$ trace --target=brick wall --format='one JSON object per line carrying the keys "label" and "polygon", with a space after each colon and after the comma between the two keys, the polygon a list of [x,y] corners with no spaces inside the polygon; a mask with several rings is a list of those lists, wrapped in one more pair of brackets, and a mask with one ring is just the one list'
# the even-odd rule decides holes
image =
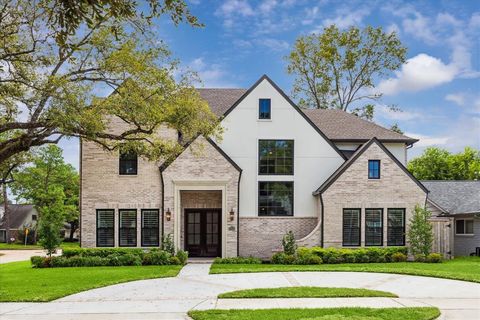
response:
{"label": "brick wall", "polygon": [[[376,143],[372,143],[340,177],[322,194],[324,206],[324,247],[342,247],[342,238],[343,208],[361,208],[361,246],[365,245],[365,208],[384,208],[383,232],[384,246],[387,241],[387,208],[406,208],[406,221],[408,221],[416,204],[425,206],[426,194]],[[370,160],[381,160],[381,179],[368,179],[368,162]]]}

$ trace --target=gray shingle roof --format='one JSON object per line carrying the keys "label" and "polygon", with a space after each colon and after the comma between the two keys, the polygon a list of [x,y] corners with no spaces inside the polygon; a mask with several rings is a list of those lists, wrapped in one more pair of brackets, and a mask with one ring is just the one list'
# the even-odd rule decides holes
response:
{"label": "gray shingle roof", "polygon": [[[413,143],[419,140],[417,140],[395,132],[380,126],[372,122],[364,120],[354,115],[340,110],[322,109],[302,109],[309,119],[332,141],[356,141],[365,142],[375,137],[384,142],[400,142]],[[200,96],[208,102],[213,112],[220,117],[247,91],[246,89],[206,88],[198,89]]]}
{"label": "gray shingle roof", "polygon": [[450,214],[473,213],[480,213],[480,181],[459,181],[445,180],[443,181],[421,181],[427,188],[430,192],[428,197],[444,209]]}
{"label": "gray shingle roof", "polygon": [[[25,221],[33,209],[33,205],[14,204],[10,204],[8,206],[10,217],[10,229],[18,229],[22,228]],[[4,220],[5,216],[3,216],[0,222],[0,229],[5,229],[5,222]]]}

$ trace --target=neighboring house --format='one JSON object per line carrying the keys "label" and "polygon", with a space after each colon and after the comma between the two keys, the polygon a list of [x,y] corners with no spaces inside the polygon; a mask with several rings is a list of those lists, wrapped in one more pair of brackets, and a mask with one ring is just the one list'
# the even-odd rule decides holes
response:
{"label": "neighboring house", "polygon": [[[288,230],[293,231],[300,245],[336,247],[393,246],[405,245],[407,224],[415,205],[425,206],[428,190],[405,169],[407,151],[417,140],[384,128],[345,112],[336,110],[300,110],[281,89],[264,75],[250,89],[199,89],[199,93],[209,104],[213,112],[218,115],[225,130],[220,142],[201,136],[187,143],[185,150],[178,157],[159,163],[151,162],[131,154],[108,153],[94,143],[81,141],[81,245],[85,247],[152,247],[159,246],[162,235],[172,234],[176,246],[189,251],[190,256],[255,256],[266,258],[281,248],[281,239]],[[168,139],[178,139],[178,132],[164,128],[158,133]],[[119,119],[111,119],[111,130],[118,130],[126,125]]]}
{"label": "neighboring house", "polygon": [[447,228],[452,231],[445,234],[444,238],[448,238],[450,242],[450,251],[452,256],[467,256],[476,253],[480,248],[480,181],[450,181],[421,181],[429,190],[428,207],[434,217],[434,220],[448,219]]}
{"label": "neighboring house", "polygon": [[[9,216],[9,220],[10,238],[14,238],[14,241],[18,240],[19,232],[23,231],[25,227],[34,228],[37,222],[38,214],[33,205],[17,204],[8,204]],[[7,242],[6,233],[6,224],[4,206],[3,204],[0,204],[0,242]]]}

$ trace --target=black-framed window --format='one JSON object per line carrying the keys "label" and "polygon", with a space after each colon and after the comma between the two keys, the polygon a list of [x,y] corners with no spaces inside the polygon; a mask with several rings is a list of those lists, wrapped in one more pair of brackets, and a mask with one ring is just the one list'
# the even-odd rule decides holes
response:
{"label": "black-framed window", "polygon": [[153,209],[142,209],[141,214],[141,243],[142,247],[159,246],[159,210]]}
{"label": "black-framed window", "polygon": [[294,140],[259,140],[259,175],[293,175],[294,169]]}
{"label": "black-framed window", "polygon": [[405,208],[388,208],[387,211],[387,246],[405,246]]}
{"label": "black-framed window", "polygon": [[137,244],[137,211],[134,209],[120,209],[119,212],[119,246],[124,247],[135,247]]}
{"label": "black-framed window", "polygon": [[271,99],[259,99],[259,119],[271,119]]}
{"label": "black-framed window", "polygon": [[97,209],[96,212],[96,247],[114,247],[114,216],[115,214],[113,209]]}
{"label": "black-framed window", "polygon": [[365,209],[365,246],[383,246],[383,209]]}
{"label": "black-framed window", "polygon": [[136,153],[132,152],[129,152],[125,153],[120,153],[119,160],[119,174],[122,175],[137,175],[138,169],[138,157]]}
{"label": "black-framed window", "polygon": [[294,185],[292,181],[285,182],[270,181],[266,182],[259,182],[258,197],[258,216],[293,216],[294,212]]}
{"label": "black-framed window", "polygon": [[361,234],[360,229],[361,213],[361,209],[343,209],[343,246],[360,246],[360,241]]}
{"label": "black-framed window", "polygon": [[456,219],[455,222],[455,233],[458,235],[473,235],[474,233],[474,220],[472,219]]}
{"label": "black-framed window", "polygon": [[368,163],[368,178],[371,179],[380,179],[380,160],[369,160]]}

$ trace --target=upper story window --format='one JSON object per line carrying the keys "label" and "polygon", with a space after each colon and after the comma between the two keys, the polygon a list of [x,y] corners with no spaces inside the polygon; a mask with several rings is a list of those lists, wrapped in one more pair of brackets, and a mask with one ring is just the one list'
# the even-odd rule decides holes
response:
{"label": "upper story window", "polygon": [[138,159],[137,154],[132,152],[127,152],[129,153],[120,153],[119,160],[119,174],[122,175],[136,175],[138,170]]}
{"label": "upper story window", "polygon": [[380,179],[380,160],[369,160],[368,163],[368,178],[371,179]]}
{"label": "upper story window", "polygon": [[294,161],[294,140],[259,140],[259,175],[293,175]]}
{"label": "upper story window", "polygon": [[259,119],[271,119],[271,99],[259,99]]}

